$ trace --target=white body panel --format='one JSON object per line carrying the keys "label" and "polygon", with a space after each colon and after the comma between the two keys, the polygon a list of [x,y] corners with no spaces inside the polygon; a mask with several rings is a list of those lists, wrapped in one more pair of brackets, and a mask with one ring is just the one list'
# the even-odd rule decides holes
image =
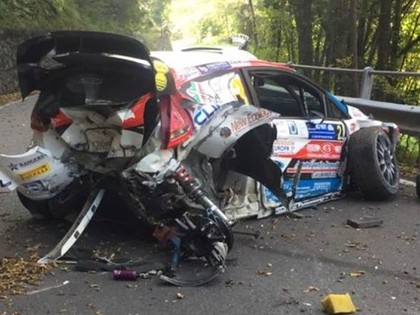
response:
{"label": "white body panel", "polygon": [[226,150],[236,143],[236,141],[249,131],[258,126],[269,123],[275,118],[280,116],[279,114],[260,108],[250,105],[243,105],[236,107],[229,105],[221,108],[219,111],[215,113],[211,120],[199,130],[198,134],[194,139],[191,144],[196,150],[205,155],[212,158],[220,158]]}
{"label": "white body panel", "polygon": [[[6,186],[0,192],[8,192],[17,187],[21,193],[32,199],[47,199],[52,197],[59,192],[66,186],[72,182],[74,175],[70,168],[52,155],[49,151],[37,146],[22,154],[18,155],[0,155],[1,180]],[[12,183],[7,185],[8,181]]]}

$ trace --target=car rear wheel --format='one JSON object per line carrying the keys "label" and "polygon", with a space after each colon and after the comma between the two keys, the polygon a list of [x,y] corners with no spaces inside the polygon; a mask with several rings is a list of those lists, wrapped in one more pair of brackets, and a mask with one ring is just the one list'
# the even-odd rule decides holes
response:
{"label": "car rear wheel", "polygon": [[48,200],[33,200],[27,197],[18,191],[17,194],[18,197],[23,206],[27,209],[34,218],[40,220],[47,219],[51,219],[52,217],[48,204]]}
{"label": "car rear wheel", "polygon": [[416,192],[418,197],[420,198],[420,173],[418,176],[417,174],[416,181]]}
{"label": "car rear wheel", "polygon": [[74,181],[74,183],[61,192],[57,195],[50,199],[44,200],[34,200],[29,198],[19,191],[17,193],[19,199],[23,205],[35,219],[43,220],[54,219],[60,219],[58,220],[66,219],[67,216],[73,213],[79,213],[83,206],[87,198],[87,193],[90,189],[83,189],[80,183]]}
{"label": "car rear wheel", "polygon": [[350,136],[349,147],[349,157],[350,175],[366,200],[384,200],[394,196],[398,193],[399,187],[399,171],[393,146],[387,134],[381,128],[375,127],[370,127],[359,130]]}

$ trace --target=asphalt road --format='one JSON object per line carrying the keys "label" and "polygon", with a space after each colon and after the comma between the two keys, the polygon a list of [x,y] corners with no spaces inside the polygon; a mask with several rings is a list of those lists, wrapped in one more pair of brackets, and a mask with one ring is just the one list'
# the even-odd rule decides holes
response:
{"label": "asphalt road", "polygon": [[[258,238],[236,234],[236,244],[229,255],[228,267],[224,274],[211,283],[202,287],[182,288],[164,284],[155,276],[131,282],[113,280],[109,272],[88,273],[74,271],[71,265],[60,265],[38,285],[29,288],[28,294],[0,299],[0,315],[83,314],[109,315],[148,314],[323,314],[320,300],[329,293],[350,293],[359,314],[420,314],[420,201],[416,196],[414,187],[403,186],[397,199],[387,202],[368,202],[355,195],[311,209],[300,211],[304,218],[294,220],[285,215],[261,220],[249,220],[239,223],[235,230],[261,233]],[[50,250],[70,226],[64,223],[34,221],[13,194],[0,196],[0,257],[26,257],[35,249],[41,256]],[[106,256],[116,252],[116,257],[141,258],[150,264],[138,267],[149,270],[166,261],[166,251],[134,229],[106,222],[93,222],[75,245],[78,253],[90,253],[94,250]],[[29,120],[31,104],[17,103],[0,108],[0,152],[11,154],[23,152],[30,139]],[[366,229],[356,229],[345,225],[348,218],[356,218],[364,215],[377,216],[383,220],[383,226]],[[123,215],[123,210],[116,205],[114,209]]]}

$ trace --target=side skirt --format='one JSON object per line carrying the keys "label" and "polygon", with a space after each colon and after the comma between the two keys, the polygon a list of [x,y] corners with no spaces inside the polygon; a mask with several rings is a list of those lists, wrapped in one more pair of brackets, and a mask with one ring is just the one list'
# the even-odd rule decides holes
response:
{"label": "side skirt", "polygon": [[71,227],[65,235],[57,245],[47,254],[43,257],[38,260],[38,264],[44,264],[56,261],[64,255],[74,244],[86,228],[89,223],[98,209],[99,205],[103,198],[105,193],[105,189],[101,189],[97,190],[94,190],[89,196],[82,210],[79,214],[77,218]]}

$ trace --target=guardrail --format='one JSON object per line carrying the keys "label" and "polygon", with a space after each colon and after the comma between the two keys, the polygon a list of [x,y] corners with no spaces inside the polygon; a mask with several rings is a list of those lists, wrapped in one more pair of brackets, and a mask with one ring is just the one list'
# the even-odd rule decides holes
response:
{"label": "guardrail", "polygon": [[376,119],[388,122],[393,122],[397,124],[402,132],[409,135],[420,137],[420,106],[413,106],[375,101],[359,98],[355,98],[338,96],[338,98],[342,98],[347,104],[354,106],[358,108],[368,115],[371,114]]}
{"label": "guardrail", "polygon": [[414,105],[408,105],[370,100],[372,89],[374,75],[410,76],[419,77],[420,79],[420,72],[404,72],[375,70],[369,66],[364,69],[357,69],[337,68],[302,65],[287,63],[290,66],[297,69],[304,69],[319,70],[336,72],[359,73],[362,77],[360,89],[360,95],[358,98],[343,96],[336,96],[341,98],[347,103],[360,109],[366,114],[370,114],[376,119],[389,122],[394,122],[399,125],[401,131],[406,134],[418,137],[420,137],[420,106]]}

